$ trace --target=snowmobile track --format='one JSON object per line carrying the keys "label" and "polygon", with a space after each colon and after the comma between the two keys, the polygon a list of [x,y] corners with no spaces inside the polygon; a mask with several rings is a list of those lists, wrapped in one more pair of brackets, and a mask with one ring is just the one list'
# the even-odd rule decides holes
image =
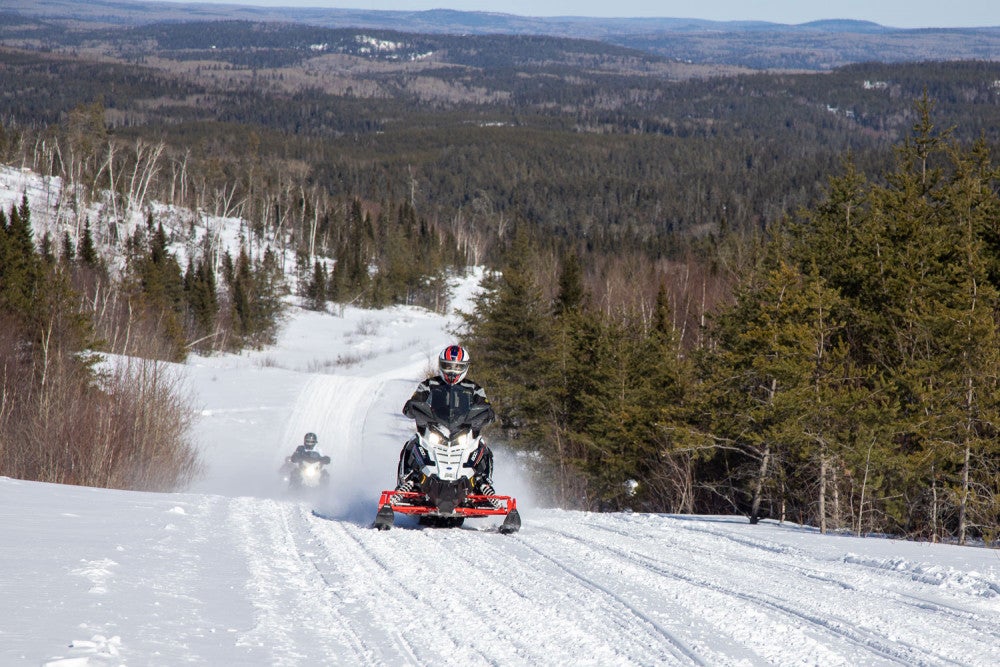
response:
{"label": "snowmobile track", "polygon": [[[375,652],[341,610],[345,607],[340,593],[330,582],[327,553],[316,553],[315,540],[309,532],[308,520],[302,506],[272,501],[252,503],[239,499],[229,503],[231,521],[241,535],[250,574],[251,599],[256,609],[256,624],[241,641],[269,647],[274,664],[293,664],[304,661],[340,659],[349,650],[354,657],[343,657],[344,664],[370,663]],[[295,624],[287,624],[287,616],[297,619]],[[259,520],[265,511],[270,520]],[[301,646],[307,646],[308,655],[302,653]],[[302,642],[303,636],[309,636],[309,642]]]}
{"label": "snowmobile track", "polygon": [[666,628],[658,622],[632,605],[620,595],[574,569],[552,556],[530,544],[522,538],[514,538],[523,546],[549,561],[568,574],[581,582],[586,586],[599,592],[616,602],[630,614],[636,617],[652,628],[666,641],[674,656],[683,663],[701,665],[708,664],[704,660]]}
{"label": "snowmobile track", "polygon": [[[754,594],[695,577],[667,564],[642,554],[624,551],[610,544],[602,544],[601,548],[631,561],[640,562],[648,571],[667,577],[683,581],[697,587],[707,589],[777,611],[807,623],[827,634],[835,635],[878,656],[902,665],[919,665],[962,664],[954,660],[898,640],[892,645],[867,630],[852,628],[850,622],[844,619],[829,618],[825,619],[781,601],[776,601],[760,594]],[[540,529],[583,544],[591,544],[582,538],[556,529],[540,527]],[[904,646],[909,651],[901,652],[897,646]],[[917,658],[916,654],[921,654],[923,658]]]}
{"label": "snowmobile track", "polygon": [[[336,533],[343,539],[329,540],[327,544],[335,545],[341,549],[347,546],[360,558],[346,558],[352,567],[367,570],[371,575],[364,578],[371,586],[384,593],[381,597],[397,597],[394,591],[403,590],[415,603],[419,603],[419,599],[403,587],[393,587],[392,592],[384,582],[392,580],[391,569],[342,522],[330,522]],[[401,655],[415,664],[426,664],[428,660],[420,655],[424,653],[398,628],[387,628],[388,632],[393,638],[394,643],[400,650]],[[403,613],[408,613],[408,609],[399,609]],[[449,637],[454,641],[455,637]]]}
{"label": "snowmobile track", "polygon": [[[731,564],[740,564],[757,569],[764,568],[775,572],[775,578],[787,579],[790,573],[861,595],[865,593],[858,585],[847,582],[832,573],[801,565],[799,561],[804,558],[804,554],[792,547],[770,543],[763,539],[738,538],[709,528],[691,526],[685,520],[670,524],[704,536],[712,536],[722,541],[756,549],[771,554],[771,558],[750,558],[726,551],[725,560]],[[880,570],[876,573],[887,581],[877,581],[872,583],[879,595],[889,597],[915,609],[945,616],[956,623],[953,632],[974,637],[990,637],[1000,641],[1000,635],[993,624],[980,612],[950,605],[944,602],[927,599],[898,589],[894,581],[899,574],[892,570]],[[720,551],[707,547],[695,548],[684,540],[683,547],[686,552],[694,552],[717,563]],[[616,530],[593,522],[586,522],[587,528],[622,537],[628,535],[627,531]],[[910,646],[915,652],[933,655],[935,659],[955,663],[953,659],[941,656],[925,648]],[[840,619],[839,624],[850,629],[855,623]],[[837,563],[830,566],[841,569],[847,566]],[[941,625],[941,619],[937,619],[935,625]]]}
{"label": "snowmobile track", "polygon": [[[374,652],[371,646],[365,641],[364,636],[343,614],[338,614],[344,621],[342,628],[348,635],[349,641],[356,657],[363,660],[370,661]],[[307,562],[311,563],[329,591],[336,591],[333,574],[329,565],[329,559],[312,555],[300,547],[299,552]],[[302,509],[300,515],[301,521],[297,523],[299,535],[292,536],[307,540],[310,544],[322,540],[316,532],[312,522]],[[334,593],[340,599],[341,605],[334,605],[339,608],[343,608],[343,597],[338,593]],[[309,533],[305,537],[301,534],[303,529]]]}
{"label": "snowmobile track", "polygon": [[[450,618],[442,618],[437,624],[433,620],[441,614],[433,605],[428,603],[428,597],[425,592],[413,588],[406,580],[398,577],[399,570],[405,571],[405,565],[394,567],[387,559],[387,554],[377,552],[372,548],[344,523],[338,522],[331,522],[338,534],[347,539],[335,540],[335,544],[342,549],[345,543],[350,543],[351,549],[361,558],[347,559],[353,568],[364,567],[373,574],[365,579],[369,584],[384,592],[383,597],[398,597],[401,591],[408,599],[395,613],[403,619],[420,619],[422,625],[429,624],[438,628],[435,642],[440,644],[441,634],[454,646],[476,651],[474,656],[470,658],[473,662],[488,664],[493,662],[488,656],[470,647],[458,636],[448,631]],[[392,628],[393,635],[403,650],[416,664],[432,664],[441,662],[444,656],[426,656],[424,651],[403,632]],[[392,586],[385,582],[393,582]]]}

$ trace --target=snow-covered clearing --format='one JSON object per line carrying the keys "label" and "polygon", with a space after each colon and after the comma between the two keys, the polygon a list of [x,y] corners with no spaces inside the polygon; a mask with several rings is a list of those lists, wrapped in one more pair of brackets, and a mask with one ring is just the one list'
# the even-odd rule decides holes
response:
{"label": "snow-covered clearing", "polygon": [[[147,494],[50,485],[0,478],[0,665],[713,665],[1000,665],[1000,550],[819,534],[811,528],[768,521],[753,527],[743,518],[587,513],[537,507],[510,454],[498,451],[497,491],[517,496],[525,526],[515,536],[496,533],[497,519],[468,520],[462,529],[424,529],[402,516],[388,533],[371,529],[379,491],[392,486],[399,448],[412,427],[398,410],[450,337],[446,318],[408,307],[369,312],[347,308],[340,316],[296,311],[274,347],[259,352],[193,358],[182,367],[198,416],[194,434],[204,455],[205,475],[184,494]],[[318,433],[320,449],[334,460],[330,488],[312,497],[289,497],[276,470],[307,430]]]}

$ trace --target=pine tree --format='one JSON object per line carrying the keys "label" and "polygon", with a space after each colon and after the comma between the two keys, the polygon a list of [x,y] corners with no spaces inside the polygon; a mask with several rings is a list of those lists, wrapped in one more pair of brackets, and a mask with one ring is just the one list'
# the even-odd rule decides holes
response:
{"label": "pine tree", "polygon": [[170,349],[169,356],[175,360],[183,359],[186,353],[183,321],[185,310],[183,273],[175,257],[169,252],[166,234],[161,223],[154,226],[151,215],[147,221],[147,226],[151,231],[146,251],[137,261],[136,271],[142,306],[147,320],[153,323],[154,329],[161,333]]}
{"label": "pine tree", "polygon": [[80,260],[85,264],[93,267],[97,266],[98,260],[98,255],[95,247],[90,225],[89,218],[87,218],[84,225],[84,229],[80,245],[79,254]]}
{"label": "pine tree", "polygon": [[[866,378],[852,389],[881,397],[879,414],[853,412],[855,442],[839,451],[845,470],[863,470],[867,497],[881,496],[882,529],[938,536],[950,531],[964,541],[968,528],[968,511],[979,502],[973,490],[981,487],[995,449],[998,291],[998,198],[993,186],[999,178],[981,141],[965,153],[946,131],[937,131],[931,119],[932,104],[926,98],[918,104],[918,118],[912,134],[898,150],[897,165],[879,184],[868,183],[852,170],[834,182],[828,201],[807,217],[791,253],[804,265],[812,261],[831,288],[838,290],[850,303],[843,336],[855,377]],[[863,530],[863,517],[856,517],[856,530]],[[880,421],[883,429],[869,428]]]}
{"label": "pine tree", "polygon": [[650,468],[648,457],[652,454],[652,434],[650,429],[653,419],[642,399],[647,397],[644,386],[649,380],[644,362],[648,357],[644,338],[635,321],[609,321],[602,323],[590,319],[584,339],[582,358],[587,359],[589,369],[578,391],[581,408],[576,428],[584,437],[587,453],[583,465],[596,498],[598,508],[621,509],[629,504],[630,483],[638,482],[645,477]]}
{"label": "pine tree", "polygon": [[247,339],[256,331],[256,320],[252,300],[254,287],[253,274],[250,259],[245,246],[241,246],[240,251],[233,268],[231,284],[232,303],[235,316],[234,318],[235,330],[238,336]]}
{"label": "pine tree", "polygon": [[230,287],[235,332],[243,343],[257,346],[273,342],[282,312],[281,297],[284,291],[284,283],[276,257],[270,249],[265,251],[263,259],[256,265],[251,260],[245,246],[241,246],[241,250],[233,269],[233,276]]}
{"label": "pine tree", "polygon": [[43,273],[42,261],[35,248],[27,199],[26,194],[22,199],[20,207],[11,207],[8,220],[4,227],[3,239],[0,248],[2,263],[0,263],[0,307],[29,318],[34,307]]}
{"label": "pine tree", "polygon": [[331,280],[330,298],[342,302],[356,300],[370,288],[371,278],[369,272],[371,255],[369,251],[373,236],[370,216],[364,213],[360,201],[355,199],[352,203],[349,215],[336,248],[336,262]]}
{"label": "pine tree", "polygon": [[691,438],[696,422],[692,414],[695,393],[694,368],[685,353],[675,329],[666,286],[661,284],[656,297],[651,328],[645,336],[644,352],[648,360],[637,391],[648,422],[648,442],[638,492],[644,502],[653,510],[691,513],[695,511],[695,477],[697,464],[708,458],[711,450],[697,448],[698,436]]}
{"label": "pine tree", "polygon": [[325,267],[322,262],[317,260],[314,264],[313,270],[311,278],[307,284],[305,292],[306,301],[306,305],[309,309],[320,311],[325,310],[328,278]]}
{"label": "pine tree", "polygon": [[201,261],[195,262],[190,256],[184,278],[184,285],[185,297],[191,323],[192,335],[196,340],[204,338],[212,333],[215,326],[219,308],[216,293],[216,281],[209,262]]}
{"label": "pine tree", "polygon": [[464,314],[467,331],[466,339],[474,359],[478,381],[491,392],[503,425],[513,432],[526,431],[536,438],[540,420],[546,409],[547,386],[540,365],[551,345],[551,321],[549,308],[540,288],[527,235],[518,232],[502,270],[484,280],[484,290],[477,299],[474,313]]}
{"label": "pine tree", "polygon": [[47,230],[43,235],[40,245],[40,252],[42,260],[44,263],[49,265],[54,264],[57,258],[55,254],[52,237]]}
{"label": "pine tree", "polygon": [[559,290],[556,301],[555,310],[556,316],[572,311],[581,307],[586,297],[583,281],[582,270],[578,255],[574,252],[570,252],[564,259],[559,278]]}
{"label": "pine tree", "polygon": [[573,259],[567,258],[561,271],[559,289],[555,301],[555,315],[551,344],[538,361],[538,367],[547,387],[544,417],[541,423],[542,441],[549,444],[545,451],[552,463],[552,470],[547,474],[554,499],[562,506],[589,506],[586,476],[588,441],[583,431],[585,424],[583,399],[590,376],[591,358],[585,349],[588,338],[588,324],[592,324],[597,315],[591,311],[587,296],[582,285],[582,275]]}
{"label": "pine tree", "polygon": [[[989,279],[991,261],[984,237],[1000,228],[1000,198],[992,186],[1000,179],[1000,170],[991,166],[985,144],[979,142],[966,154],[953,144],[947,148],[953,170],[933,196],[948,245],[949,261],[940,280],[947,286],[933,295],[936,305],[929,319],[934,336],[936,357],[923,364],[926,380],[920,384],[927,411],[934,416],[927,431],[927,450],[932,453],[934,469],[944,473],[951,506],[955,507],[954,532],[964,545],[972,526],[987,517],[996,518],[996,496],[983,503],[977,489],[988,489],[991,482],[990,462],[1000,454],[996,441],[997,426],[1000,422],[1000,398],[997,394],[997,379],[1000,375],[1000,335],[997,319],[1000,308],[1000,292]],[[978,521],[969,521],[984,505],[988,510]],[[936,503],[931,512],[936,519],[939,511]]]}
{"label": "pine tree", "polygon": [[[8,218],[6,212],[0,207],[0,278],[4,278],[0,283],[0,291],[4,291],[7,279],[6,274],[11,263],[12,246],[8,224]],[[1,307],[4,301],[0,301]]]}
{"label": "pine tree", "polygon": [[11,207],[9,218],[0,211],[0,314],[13,315],[9,322],[15,322],[24,343],[22,350],[31,354],[39,381],[44,388],[53,364],[65,363],[72,366],[85,365],[81,357],[75,356],[90,340],[90,321],[78,311],[79,300],[69,284],[68,276],[51,254],[51,239],[48,244],[50,256],[46,257],[34,246],[30,211],[26,196],[19,207]]}
{"label": "pine tree", "polygon": [[[838,293],[826,286],[818,275],[804,275],[771,253],[755,275],[738,291],[735,304],[720,316],[714,334],[719,345],[710,358],[709,395],[714,432],[746,455],[744,477],[748,483],[750,522],[759,521],[766,496],[776,497],[769,489],[772,481],[787,473],[797,458],[809,458],[813,445],[834,440],[838,427],[831,423],[830,405],[843,405],[830,394],[839,386],[848,387],[838,346],[842,305]],[[820,461],[830,454],[819,453]]]}
{"label": "pine tree", "polygon": [[62,246],[60,256],[61,260],[65,263],[71,263],[74,261],[76,253],[71,237],[68,231],[63,233],[62,242]]}

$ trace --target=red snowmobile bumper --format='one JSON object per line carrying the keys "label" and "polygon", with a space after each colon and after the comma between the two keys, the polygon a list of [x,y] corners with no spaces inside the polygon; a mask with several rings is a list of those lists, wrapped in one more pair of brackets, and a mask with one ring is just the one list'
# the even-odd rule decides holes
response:
{"label": "red snowmobile bumper", "polygon": [[[442,512],[440,508],[428,502],[425,494],[417,492],[402,492],[389,490],[381,492],[378,514],[373,526],[380,530],[389,530],[393,525],[395,512],[426,517],[445,517],[459,520],[457,525],[461,525],[461,519],[472,517],[504,516],[505,520],[499,528],[500,533],[513,533],[520,529],[521,521],[516,506],[516,499],[510,496],[492,495],[469,495],[460,503],[447,512]],[[489,501],[499,501],[500,507],[493,507]]]}
{"label": "red snowmobile bumper", "polygon": [[[501,515],[505,516],[516,509],[516,501],[513,497],[497,495],[468,495],[464,500],[477,504],[484,504],[494,500],[502,503],[501,507],[457,505],[448,515],[474,517]],[[424,494],[416,492],[401,493],[396,491],[387,490],[381,493],[379,504],[380,508],[387,505],[395,512],[418,515],[440,514],[439,509],[432,505],[418,503],[426,498]],[[393,496],[400,496],[400,502],[393,502]]]}

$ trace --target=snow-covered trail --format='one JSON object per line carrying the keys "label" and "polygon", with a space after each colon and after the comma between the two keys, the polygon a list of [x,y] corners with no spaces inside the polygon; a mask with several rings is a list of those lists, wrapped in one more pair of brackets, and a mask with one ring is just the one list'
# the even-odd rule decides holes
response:
{"label": "snow-covered trail", "polygon": [[[48,664],[435,665],[441,664],[730,665],[994,665],[1000,641],[997,576],[933,564],[936,559],[955,564],[954,548],[902,543],[894,551],[924,555],[924,562],[879,556],[894,544],[883,540],[820,536],[811,531],[767,523],[754,527],[737,518],[682,517],[531,510],[520,533],[507,537],[471,521],[462,529],[424,529],[410,525],[379,533],[366,522],[326,517],[305,503],[262,498],[112,492],[0,480],[0,523],[8,528],[0,562],[19,576],[3,579],[0,664]],[[31,522],[13,523],[12,508],[31,516]],[[17,560],[9,560],[14,544],[30,544]]]}
{"label": "snow-covered trail", "polygon": [[[908,570],[849,558],[829,560],[781,541],[755,537],[751,527],[734,519],[724,521],[550,511],[534,513],[523,531],[513,537],[471,527],[457,530],[398,529],[382,534],[362,524],[318,516],[305,506],[262,501],[266,507],[234,502],[231,507],[254,583],[251,597],[259,624],[247,635],[271,650],[270,664],[576,664],[611,665],[654,664],[995,665],[1000,638],[996,591],[985,581],[954,587]],[[262,513],[269,517],[262,527],[253,523]]]}

